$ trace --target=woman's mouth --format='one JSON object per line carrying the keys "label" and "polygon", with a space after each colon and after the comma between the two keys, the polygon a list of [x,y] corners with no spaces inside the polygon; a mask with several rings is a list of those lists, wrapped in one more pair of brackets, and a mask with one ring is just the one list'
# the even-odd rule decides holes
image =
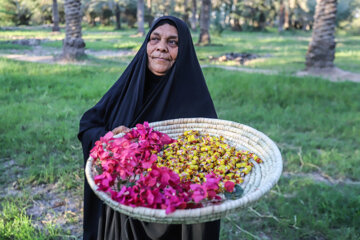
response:
{"label": "woman's mouth", "polygon": [[169,59],[165,58],[157,57],[153,57],[153,59],[160,61],[171,61]]}

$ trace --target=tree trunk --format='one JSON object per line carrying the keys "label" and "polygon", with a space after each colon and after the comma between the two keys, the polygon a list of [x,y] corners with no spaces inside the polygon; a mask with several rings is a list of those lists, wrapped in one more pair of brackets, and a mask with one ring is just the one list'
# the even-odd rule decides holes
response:
{"label": "tree trunk", "polygon": [[201,45],[209,45],[211,42],[209,31],[210,24],[211,8],[211,0],[202,0],[201,10],[200,17],[200,34],[198,44]]}
{"label": "tree trunk", "polygon": [[188,26],[189,24],[189,18],[188,9],[189,11],[188,4],[188,0],[184,0],[184,9],[183,20]]}
{"label": "tree trunk", "polygon": [[82,20],[81,11],[81,0],[65,0],[65,5],[64,3],[65,11],[66,31],[66,35],[63,44],[63,58],[70,60],[75,60],[81,57],[85,56],[85,43],[82,38],[81,27],[81,18]]}
{"label": "tree trunk", "polygon": [[231,29],[234,31],[241,31],[242,29],[240,24],[240,20],[237,12],[238,5],[238,1],[236,0],[234,0],[233,3],[232,8],[233,18],[231,26]]}
{"label": "tree trunk", "polygon": [[337,0],[317,0],[316,9],[314,19],[314,25],[311,42],[310,42],[306,56],[306,68],[329,68],[334,67],[333,63],[335,56],[335,32],[337,4]]}
{"label": "tree trunk", "polygon": [[280,1],[280,6],[278,15],[279,19],[278,26],[278,32],[282,32],[284,28],[285,18],[285,6],[283,2],[284,1]]}
{"label": "tree trunk", "polygon": [[170,15],[175,15],[175,4],[176,6],[175,0],[170,0]]}
{"label": "tree trunk", "polygon": [[149,16],[147,22],[148,20],[148,24],[149,28],[151,27],[154,19],[154,16],[152,14],[152,2],[151,0],[147,0],[147,7],[149,12]]}
{"label": "tree trunk", "polygon": [[53,32],[57,32],[60,31],[59,24],[59,16],[57,0],[53,0],[52,12],[53,16],[53,26],[52,30]]}
{"label": "tree trunk", "polygon": [[121,13],[119,5],[119,3],[116,3],[115,7],[115,11],[116,25],[116,30],[120,30],[121,28],[121,19],[120,17]]}
{"label": "tree trunk", "polygon": [[138,0],[137,5],[137,16],[138,30],[138,34],[143,36],[145,35],[144,24],[144,0]]}
{"label": "tree trunk", "polygon": [[192,15],[190,21],[191,29],[194,31],[196,31],[197,21],[196,15],[197,13],[197,2],[196,0],[192,0]]}

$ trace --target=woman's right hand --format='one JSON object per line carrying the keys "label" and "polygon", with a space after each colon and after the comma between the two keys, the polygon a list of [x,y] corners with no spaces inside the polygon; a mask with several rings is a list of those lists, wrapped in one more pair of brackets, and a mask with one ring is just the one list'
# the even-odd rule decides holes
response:
{"label": "woman's right hand", "polygon": [[122,125],[118,127],[117,127],[112,130],[113,134],[116,135],[120,133],[125,133],[130,131],[130,129]]}

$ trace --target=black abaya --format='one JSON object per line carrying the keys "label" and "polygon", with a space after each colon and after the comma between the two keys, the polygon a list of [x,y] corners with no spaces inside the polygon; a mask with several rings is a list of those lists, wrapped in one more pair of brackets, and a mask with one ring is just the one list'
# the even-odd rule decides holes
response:
{"label": "black abaya", "polygon": [[[121,125],[129,127],[134,127],[136,123],[150,122],[170,119],[190,117],[200,117],[217,118],[216,112],[205,82],[193,45],[190,33],[185,23],[174,17],[161,17],[154,24],[147,35],[139,51],[119,79],[93,108],[89,109],[83,116],[80,122],[80,129],[78,137],[82,143],[85,163],[90,151],[96,141],[107,132]],[[114,211],[98,199],[92,191],[85,181],[84,198],[84,239],[191,239],[219,239],[220,221],[199,224],[185,225],[173,225],[142,222]],[[178,31],[179,42],[177,59],[172,67],[164,77],[159,78],[150,73],[147,69],[147,61],[146,46],[151,33],[163,20],[171,21]]]}

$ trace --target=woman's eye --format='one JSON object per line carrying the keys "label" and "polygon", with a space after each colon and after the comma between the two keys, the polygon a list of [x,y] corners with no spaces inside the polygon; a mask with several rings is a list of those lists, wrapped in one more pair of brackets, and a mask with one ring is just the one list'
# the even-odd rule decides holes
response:
{"label": "woman's eye", "polygon": [[170,46],[178,46],[178,42],[175,40],[169,40],[168,42]]}
{"label": "woman's eye", "polygon": [[150,43],[153,44],[154,44],[160,41],[161,40],[157,37],[154,37],[150,38]]}

